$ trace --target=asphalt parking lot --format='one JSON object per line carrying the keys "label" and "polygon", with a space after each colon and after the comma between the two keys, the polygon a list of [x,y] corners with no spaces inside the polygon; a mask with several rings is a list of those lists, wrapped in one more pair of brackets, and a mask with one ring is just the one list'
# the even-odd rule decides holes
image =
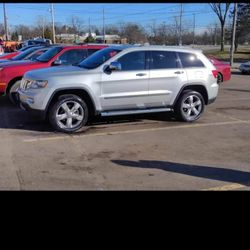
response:
{"label": "asphalt parking lot", "polygon": [[54,132],[48,123],[39,121],[27,113],[12,106],[5,97],[0,97],[0,190],[7,190],[250,190],[250,75],[241,75],[236,72],[232,75],[232,79],[221,86],[218,98],[215,103],[207,107],[205,113],[201,119],[195,123],[189,124],[175,121],[170,114],[161,113],[153,115],[135,116],[104,119],[97,119],[85,130],[73,135],[67,135]]}

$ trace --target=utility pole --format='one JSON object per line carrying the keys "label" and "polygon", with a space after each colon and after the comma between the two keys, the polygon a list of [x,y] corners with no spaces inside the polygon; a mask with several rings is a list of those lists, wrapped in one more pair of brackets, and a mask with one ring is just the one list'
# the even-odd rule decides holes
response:
{"label": "utility pole", "polygon": [[230,57],[230,66],[234,65],[233,64],[233,59],[235,47],[235,41],[236,25],[237,15],[238,5],[236,2],[234,5],[234,16],[233,23],[232,38],[231,42]]}
{"label": "utility pole", "polygon": [[181,7],[180,12],[180,21],[179,36],[179,46],[182,46],[182,15],[183,9],[183,5],[181,2],[181,6],[179,7]]}
{"label": "utility pole", "polygon": [[52,22],[52,29],[53,43],[55,44],[56,43],[55,38],[55,29],[54,14],[54,6],[52,2],[51,6],[51,10]]}
{"label": "utility pole", "polygon": [[42,23],[43,29],[42,27],[43,31],[43,40],[45,37],[45,19],[43,15],[42,19]]}
{"label": "utility pole", "polygon": [[4,18],[4,23],[5,31],[6,41],[10,40],[9,39],[8,32],[7,17],[6,14],[5,3],[3,3]]}
{"label": "utility pole", "polygon": [[103,41],[105,44],[105,11],[103,6]]}
{"label": "utility pole", "polygon": [[195,42],[195,14],[193,14],[193,46]]}
{"label": "utility pole", "polygon": [[91,36],[91,31],[90,24],[90,16],[88,21],[89,21],[88,25],[89,27],[89,36]]}

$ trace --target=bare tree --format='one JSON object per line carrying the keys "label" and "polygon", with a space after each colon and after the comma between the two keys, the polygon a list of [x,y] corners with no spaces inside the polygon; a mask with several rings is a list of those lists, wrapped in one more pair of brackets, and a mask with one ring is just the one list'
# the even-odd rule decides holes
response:
{"label": "bare tree", "polygon": [[72,27],[76,32],[78,35],[81,33],[84,26],[84,21],[80,18],[76,16],[73,15],[71,18],[71,23]]}
{"label": "bare tree", "polygon": [[224,51],[224,47],[225,33],[225,23],[227,15],[230,5],[230,3],[210,3],[210,5],[212,9],[218,17],[220,21],[221,27],[221,51]]}

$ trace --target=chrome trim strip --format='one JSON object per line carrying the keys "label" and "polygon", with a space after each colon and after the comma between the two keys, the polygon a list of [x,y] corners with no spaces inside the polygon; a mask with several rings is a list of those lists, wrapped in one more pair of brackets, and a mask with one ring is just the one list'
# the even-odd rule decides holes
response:
{"label": "chrome trim strip", "polygon": [[101,116],[113,116],[124,115],[137,114],[152,113],[161,112],[165,112],[172,111],[172,109],[170,108],[159,108],[157,109],[150,109],[136,110],[132,110],[116,111],[111,111],[101,112]]}

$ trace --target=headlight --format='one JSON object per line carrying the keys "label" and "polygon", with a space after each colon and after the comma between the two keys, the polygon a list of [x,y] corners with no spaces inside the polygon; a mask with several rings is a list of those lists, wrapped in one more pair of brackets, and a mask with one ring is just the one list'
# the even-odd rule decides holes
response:
{"label": "headlight", "polygon": [[26,87],[26,89],[33,89],[46,88],[48,85],[48,81],[46,80],[32,80],[30,81],[29,81]]}

